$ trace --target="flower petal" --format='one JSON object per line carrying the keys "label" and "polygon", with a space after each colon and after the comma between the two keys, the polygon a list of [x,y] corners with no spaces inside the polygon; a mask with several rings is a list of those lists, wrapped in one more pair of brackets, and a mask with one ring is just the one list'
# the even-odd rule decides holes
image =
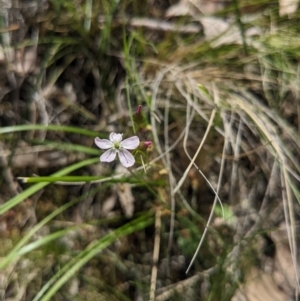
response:
{"label": "flower petal", "polygon": [[112,147],[113,145],[114,144],[110,141],[106,139],[101,139],[97,137],[96,139],[95,137],[95,143],[99,148],[104,149],[108,149]]}
{"label": "flower petal", "polygon": [[119,159],[121,163],[124,167],[130,167],[134,165],[135,161],[134,157],[133,156],[130,152],[123,148],[121,148],[118,154],[119,155]]}
{"label": "flower petal", "polygon": [[121,143],[123,134],[119,134],[112,132],[114,133],[111,133],[109,137],[110,141],[119,143],[120,141]]}
{"label": "flower petal", "polygon": [[116,158],[116,154],[118,152],[114,149],[109,149],[100,156],[100,161],[103,162],[111,162]]}
{"label": "flower petal", "polygon": [[133,136],[133,137],[128,138],[122,141],[121,143],[121,147],[125,148],[126,149],[133,150],[137,148],[139,146],[140,142],[139,138],[137,136]]}

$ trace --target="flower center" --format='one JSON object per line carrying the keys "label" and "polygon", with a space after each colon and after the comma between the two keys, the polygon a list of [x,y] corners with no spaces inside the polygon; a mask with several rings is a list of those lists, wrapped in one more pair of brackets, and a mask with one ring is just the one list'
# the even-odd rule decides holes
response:
{"label": "flower center", "polygon": [[120,150],[121,146],[119,142],[114,142],[113,148],[117,150]]}

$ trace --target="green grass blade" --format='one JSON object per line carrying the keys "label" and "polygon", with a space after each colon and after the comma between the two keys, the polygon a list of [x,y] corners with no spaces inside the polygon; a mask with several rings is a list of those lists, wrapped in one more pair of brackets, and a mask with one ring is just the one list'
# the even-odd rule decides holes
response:
{"label": "green grass blade", "polygon": [[103,179],[107,178],[105,177],[93,176],[63,176],[59,177],[55,176],[46,176],[42,177],[18,177],[18,179],[25,183],[41,183],[46,182],[50,183],[61,182],[75,182],[73,183],[80,182],[89,182],[98,180]]}
{"label": "green grass blade", "polygon": [[76,204],[90,195],[95,193],[104,187],[105,186],[98,186],[77,198],[61,206],[47,216],[41,221],[32,228],[14,247],[1,261],[0,264],[0,270],[2,269],[9,264],[9,263],[17,258],[19,251],[30,239],[34,234],[47,224],[54,218],[60,214],[64,211]]}
{"label": "green grass blade", "polygon": [[[49,182],[42,182],[44,183],[39,183],[34,185],[23,191],[23,192],[16,196],[12,198],[11,199],[0,206],[0,214],[2,214],[17,205],[30,196],[46,186],[49,185]],[[53,174],[52,176],[62,176],[80,168],[98,162],[99,158],[91,158],[93,159],[88,159],[74,164],[63,169]]]}
{"label": "green grass blade", "polygon": [[42,141],[38,140],[33,140],[31,141],[33,144],[40,145],[45,145],[50,146],[56,149],[58,149],[64,151],[70,151],[88,154],[89,155],[100,155],[100,153],[99,149],[91,147],[75,144],[62,142],[58,142],[46,140]]}
{"label": "green grass blade", "polygon": [[79,226],[75,227],[70,227],[66,229],[57,231],[53,233],[47,235],[39,239],[38,240],[28,244],[20,249],[19,250],[16,255],[19,256],[21,256],[34,250],[53,241],[58,239],[62,237],[68,232],[77,228],[79,228]]}
{"label": "green grass blade", "polygon": [[[153,223],[153,213],[147,213],[142,216],[108,234],[102,238],[88,246],[85,250],[80,253],[71,260],[54,275],[43,287],[33,301],[45,301],[50,300],[55,293],[81,268],[91,259],[118,239],[134,232],[145,228]],[[43,297],[43,295],[48,289],[48,291]]]}
{"label": "green grass blade", "polygon": [[26,124],[28,125],[23,125],[11,126],[0,128],[0,134],[5,134],[9,133],[25,131],[36,130],[41,130],[60,131],[79,134],[94,137],[100,136],[98,132],[93,131],[80,128],[71,126],[50,125],[44,125]]}
{"label": "green grass blade", "polygon": [[18,179],[25,183],[41,183],[45,182],[49,183],[62,182],[68,183],[95,182],[95,183],[100,182],[119,183],[124,183],[135,184],[141,186],[149,186],[147,185],[156,186],[163,186],[166,184],[164,180],[146,181],[138,178],[128,177],[116,177],[90,176],[46,176],[42,177],[18,177]]}

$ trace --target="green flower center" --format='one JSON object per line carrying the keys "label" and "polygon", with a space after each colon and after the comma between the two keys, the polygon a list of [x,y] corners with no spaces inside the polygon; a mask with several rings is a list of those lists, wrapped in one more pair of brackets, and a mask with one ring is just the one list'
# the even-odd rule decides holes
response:
{"label": "green flower center", "polygon": [[113,148],[117,150],[120,150],[121,146],[119,142],[114,142],[114,144]]}

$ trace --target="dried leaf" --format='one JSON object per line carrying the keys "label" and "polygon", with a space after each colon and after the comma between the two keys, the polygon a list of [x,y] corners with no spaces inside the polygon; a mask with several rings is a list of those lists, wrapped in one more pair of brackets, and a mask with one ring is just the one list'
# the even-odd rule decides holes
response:
{"label": "dried leaf", "polygon": [[[241,45],[243,42],[241,32],[239,28],[235,25],[231,24],[226,21],[216,17],[202,17],[199,19],[202,25],[204,33],[207,40],[213,40],[210,45],[213,47],[218,47],[225,44],[237,44]],[[245,34],[247,39],[248,38],[255,35],[259,35],[260,33],[258,29],[253,27],[248,29]]]}
{"label": "dried leaf", "polygon": [[274,280],[271,275],[263,272],[256,268],[252,268],[252,270],[248,273],[245,285],[242,286],[240,290],[239,289],[231,300],[234,301],[245,301],[243,300],[252,301],[283,301],[288,300],[289,296],[284,293],[276,284]]}
{"label": "dried leaf", "polygon": [[128,218],[132,217],[132,216],[134,212],[134,202],[135,200],[133,194],[132,195],[131,185],[127,183],[119,183],[117,186],[117,192],[120,202],[122,208],[126,217]]}
{"label": "dried leaf", "polygon": [[103,216],[107,216],[111,212],[115,205],[117,200],[117,195],[114,191],[114,193],[104,201],[101,210],[101,215]]}
{"label": "dried leaf", "polygon": [[169,7],[169,8],[166,12],[165,17],[169,18],[172,17],[180,16],[191,15],[191,12],[190,1],[186,0],[182,0],[177,3]]}
{"label": "dried leaf", "polygon": [[282,17],[286,15],[290,15],[296,12],[296,11],[298,7],[298,0],[279,0],[279,15]]}
{"label": "dried leaf", "polygon": [[189,15],[195,17],[203,14],[204,15],[210,15],[214,14],[223,9],[226,5],[228,1],[212,0],[182,0],[177,3],[173,5],[167,10],[166,15],[167,18],[172,17]]}
{"label": "dried leaf", "polygon": [[23,76],[35,70],[36,68],[37,48],[36,46],[32,46],[16,51],[15,71],[18,73]]}

